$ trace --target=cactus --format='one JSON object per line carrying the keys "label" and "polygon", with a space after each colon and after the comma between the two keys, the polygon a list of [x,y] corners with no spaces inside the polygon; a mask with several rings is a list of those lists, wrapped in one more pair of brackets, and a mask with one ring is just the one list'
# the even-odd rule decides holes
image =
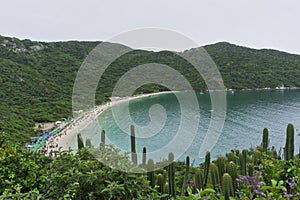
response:
{"label": "cactus", "polygon": [[[282,154],[282,150],[286,149],[281,147],[280,148],[277,155],[278,155],[278,160],[281,160],[283,156]],[[284,153],[283,152],[283,154],[284,154]]]}
{"label": "cactus", "polygon": [[210,153],[208,150],[206,153],[204,167],[204,175],[203,179],[204,183],[204,187],[205,189],[208,181],[209,168],[210,164]]}
{"label": "cactus", "polygon": [[100,147],[103,148],[105,147],[105,130],[102,130],[101,133],[101,138]]}
{"label": "cactus", "polygon": [[197,170],[195,174],[195,180],[196,188],[200,190],[202,189],[202,190],[206,189],[204,188],[204,184],[203,177],[204,177],[203,170]]}
{"label": "cactus", "polygon": [[254,166],[253,163],[249,163],[248,168],[248,175],[252,177],[253,175],[254,170]]}
{"label": "cactus", "polygon": [[230,197],[234,196],[233,186],[232,181],[232,177],[227,173],[225,173],[222,178],[222,187],[224,196],[224,200],[229,200],[230,198]]}
{"label": "cactus", "polygon": [[[169,194],[169,186],[167,182],[166,182],[164,186],[164,194]],[[165,199],[164,197],[163,199]]]}
{"label": "cactus", "polygon": [[292,124],[288,124],[287,129],[286,138],[285,151],[284,149],[285,155],[284,153],[285,160],[288,160],[293,159],[294,155],[294,126]]}
{"label": "cactus", "polygon": [[243,156],[241,152],[238,156],[238,161],[239,169],[239,173],[243,175]]}
{"label": "cactus", "polygon": [[146,154],[146,147],[143,147],[142,161],[142,167],[145,168],[146,168],[146,157],[147,159]]}
{"label": "cactus", "polygon": [[235,152],[230,151],[232,152],[230,152],[226,154],[227,160],[228,162],[232,162],[231,161],[235,163],[236,163],[237,158],[236,157],[234,153]]}
{"label": "cactus", "polygon": [[151,187],[153,188],[155,187],[155,183],[154,170],[154,161],[151,159],[148,160],[147,169],[147,175],[148,179],[150,182]]}
{"label": "cactus", "polygon": [[169,194],[172,198],[176,199],[176,193],[175,176],[175,167],[173,162],[174,160],[174,155],[171,151],[168,156],[169,167],[167,168],[169,168],[168,172],[169,178],[169,184],[168,182],[169,190],[168,189],[169,193]]}
{"label": "cactus", "polygon": [[235,151],[232,152],[235,153],[236,157],[237,156],[241,153],[240,152],[237,148]]}
{"label": "cactus", "polygon": [[262,148],[262,151],[266,153],[267,153],[269,141],[268,135],[269,136],[268,130],[269,129],[265,128],[263,130]]}
{"label": "cactus", "polygon": [[84,148],[83,140],[82,139],[81,134],[77,134],[77,137],[78,149],[80,149]]}
{"label": "cactus", "polygon": [[[167,180],[168,173],[167,170],[163,170],[163,174],[162,172],[163,177],[164,187],[165,187]],[[165,193],[166,194],[167,191],[169,191],[164,189]]]}
{"label": "cactus", "polygon": [[256,149],[254,152],[253,157],[253,161],[254,165],[258,165],[262,162],[261,161],[262,156],[261,151],[260,151]]}
{"label": "cactus", "polygon": [[182,196],[186,195],[187,192],[186,191],[188,183],[189,172],[190,160],[189,156],[186,157],[185,170],[184,179],[182,188],[182,192],[181,194]]}
{"label": "cactus", "polygon": [[210,176],[211,184],[213,185],[214,191],[215,189],[218,193],[219,192],[220,184],[220,180],[218,168],[216,164],[212,163],[210,165]]}
{"label": "cactus", "polygon": [[85,141],[86,145],[86,147],[92,147],[91,140],[90,139],[86,139],[86,143]]}
{"label": "cactus", "polygon": [[276,150],[274,146],[272,146],[271,153],[271,154],[274,159],[278,159],[278,155]]}
{"label": "cactus", "polygon": [[239,159],[240,171],[241,175],[246,176],[247,172],[247,154],[248,154],[246,149],[244,149],[239,155]]}
{"label": "cactus", "polygon": [[[227,171],[230,176],[231,176],[232,180],[233,191],[235,191],[237,187],[237,185],[236,178],[238,177],[237,172],[238,168],[237,170],[237,166],[234,162],[230,161],[227,166]],[[234,192],[233,193],[234,195]]]}
{"label": "cactus", "polygon": [[164,181],[165,179],[163,174],[158,174],[157,177],[158,193],[159,191],[162,195],[163,194],[165,193],[164,188],[165,190],[165,182]]}
{"label": "cactus", "polygon": [[226,161],[224,157],[219,156],[216,161],[216,164],[218,168],[219,178],[222,183],[222,177],[223,175],[226,171]]}
{"label": "cactus", "polygon": [[130,136],[131,140],[131,152],[132,162],[136,164],[137,164],[137,156],[136,152],[135,139],[135,130],[133,125],[132,124],[130,128],[131,134],[131,138]]}

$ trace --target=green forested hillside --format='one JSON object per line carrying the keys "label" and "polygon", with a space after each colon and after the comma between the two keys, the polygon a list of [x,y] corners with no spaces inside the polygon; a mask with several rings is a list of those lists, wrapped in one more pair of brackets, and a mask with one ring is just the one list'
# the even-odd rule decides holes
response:
{"label": "green forested hillside", "polygon": [[[41,122],[52,121],[71,115],[71,100],[72,90],[76,74],[81,64],[88,54],[100,42],[80,42],[76,41],[47,43],[43,42],[35,42],[28,40],[21,40],[14,38],[0,37],[0,126],[0,140],[7,142],[25,142],[32,135],[34,122]],[[272,50],[256,50],[238,46],[223,42],[204,47],[217,64],[222,75],[226,87],[239,89],[246,88],[253,88],[275,87],[283,85],[291,87],[300,86],[300,56]],[[116,60],[106,71],[99,85],[96,97],[97,104],[106,100],[110,95],[115,82],[127,71],[133,67],[142,64],[155,62],[169,65],[184,75],[196,90],[204,90],[206,86],[201,77],[191,65],[174,53],[165,51],[159,52],[136,50],[125,55]],[[150,92],[156,90],[163,90],[163,88],[153,85],[147,85],[139,89],[139,91]]]}
{"label": "green forested hillside", "polygon": [[223,79],[227,88],[243,89],[244,88],[263,88],[268,87],[273,88],[283,85],[287,87],[300,87],[300,56],[274,50],[263,49],[259,50],[242,47],[223,42],[206,46],[205,48],[217,64],[223,77]]}

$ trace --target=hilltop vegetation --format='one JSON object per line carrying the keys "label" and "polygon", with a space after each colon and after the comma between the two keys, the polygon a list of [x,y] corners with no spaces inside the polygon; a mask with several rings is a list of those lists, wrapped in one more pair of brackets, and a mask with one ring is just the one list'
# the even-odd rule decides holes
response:
{"label": "hilltop vegetation", "polygon": [[[21,40],[14,38],[0,37],[0,107],[0,140],[8,143],[23,142],[33,135],[34,122],[41,122],[54,121],[60,118],[71,116],[71,99],[74,81],[78,70],[83,61],[89,53],[100,42],[80,42],[76,41],[62,42],[36,42],[28,40]],[[300,87],[300,56],[272,50],[255,50],[223,42],[204,47],[218,66],[223,78],[226,87],[239,89],[248,88],[262,88],[269,87],[274,88],[283,84],[289,87]],[[171,52],[164,51],[158,52],[135,50],[117,59],[107,70],[98,86],[96,97],[96,103],[107,101],[117,80],[131,68],[142,64],[155,62],[168,65],[180,72],[187,78],[195,90],[205,90],[206,86],[202,78],[192,66],[179,56]],[[151,91],[167,89],[157,85],[145,85],[137,91],[151,92]]]}
{"label": "hilltop vegetation", "polygon": [[242,47],[223,42],[206,46],[205,48],[219,67],[221,73],[226,87],[229,88],[243,89],[248,88],[264,88],[268,87],[273,88],[283,85],[287,87],[300,87],[300,56],[274,50],[263,49],[259,50]]}

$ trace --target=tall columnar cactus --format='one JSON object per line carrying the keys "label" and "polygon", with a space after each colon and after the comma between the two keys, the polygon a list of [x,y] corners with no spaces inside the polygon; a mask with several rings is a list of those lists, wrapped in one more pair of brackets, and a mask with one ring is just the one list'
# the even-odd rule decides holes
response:
{"label": "tall columnar cactus", "polygon": [[206,153],[204,167],[204,175],[203,179],[204,183],[204,187],[205,189],[208,181],[209,170],[210,162],[210,153],[208,150]]}
{"label": "tall columnar cactus", "polygon": [[91,140],[90,139],[86,139],[86,143],[85,141],[86,145],[86,147],[92,147]]}
{"label": "tall columnar cactus", "polygon": [[230,197],[234,196],[234,193],[232,181],[232,177],[227,173],[225,173],[222,178],[222,186],[224,198],[224,200],[229,200],[230,198]]}
{"label": "tall columnar cactus", "polygon": [[253,161],[254,165],[259,165],[261,163],[262,155],[261,151],[260,151],[256,149],[254,152],[253,157]]}
{"label": "tall columnar cactus", "polygon": [[247,172],[247,155],[248,153],[246,149],[242,150],[242,154],[241,152],[239,156],[240,169],[241,175],[246,176]]}
{"label": "tall columnar cactus", "polygon": [[161,194],[165,194],[165,182],[166,184],[165,180],[166,180],[163,174],[158,174],[157,177],[158,193],[159,191]]}
{"label": "tall columnar cactus", "polygon": [[149,159],[147,165],[147,175],[148,179],[150,182],[151,187],[155,188],[153,187],[155,187],[155,183],[154,170],[154,161],[151,159]]}
{"label": "tall columnar cactus", "polygon": [[195,180],[196,188],[200,190],[203,189],[201,190],[205,189],[204,186],[204,179],[203,181],[204,174],[202,169],[200,169],[196,171],[195,176]]}
{"label": "tall columnar cactus", "polygon": [[214,190],[218,191],[219,193],[220,189],[220,179],[217,165],[213,163],[211,163],[210,166],[210,177],[211,183],[213,186]]}
{"label": "tall columnar cactus", "polygon": [[239,173],[243,175],[243,157],[242,153],[239,153],[238,158],[239,172]]}
{"label": "tall columnar cactus", "polygon": [[288,160],[293,159],[294,155],[294,126],[292,124],[288,124],[287,129],[286,138],[285,151],[284,149],[285,155],[285,160]]}
{"label": "tall columnar cactus", "polygon": [[105,130],[102,130],[101,133],[101,138],[100,147],[103,148],[105,147]]}
{"label": "tall columnar cactus", "polygon": [[133,125],[132,124],[130,128],[131,134],[131,152],[132,162],[136,164],[137,164],[137,156],[136,152],[135,137],[135,129]]}
{"label": "tall columnar cactus", "polygon": [[169,190],[169,194],[172,198],[176,199],[176,193],[175,176],[175,167],[173,161],[174,163],[174,155],[171,151],[168,156],[168,160],[169,164],[168,171],[169,180],[168,182]]}
{"label": "tall columnar cactus", "polygon": [[240,154],[240,150],[236,149],[237,150],[231,150],[234,154],[235,152],[236,157],[237,156]]}
{"label": "tall columnar cactus", "polygon": [[[169,194],[169,186],[167,182],[166,182],[164,186],[164,191],[165,193],[163,194]],[[165,199],[169,199],[167,198],[162,198]]]}
{"label": "tall columnar cactus", "polygon": [[253,176],[254,168],[254,167],[253,163],[249,163],[248,168],[248,174],[249,176]]}
{"label": "tall columnar cactus", "polygon": [[[237,187],[237,184],[236,179],[238,176],[237,172],[238,168],[237,170],[237,166],[234,162],[230,161],[227,166],[227,171],[229,175],[230,175],[232,179],[233,191],[235,191]],[[234,192],[233,193],[234,195]]]}
{"label": "tall columnar cactus", "polygon": [[222,177],[223,175],[226,171],[226,161],[224,157],[220,156],[219,156],[216,161],[216,164],[218,168],[220,181],[222,181]]}
{"label": "tall columnar cactus", "polygon": [[234,152],[230,151],[232,152],[230,152],[226,154],[227,160],[228,162],[232,162],[231,161],[235,163],[236,163],[237,159],[236,154],[235,156]]}
{"label": "tall columnar cactus", "polygon": [[269,129],[265,128],[263,130],[262,148],[263,152],[265,152],[266,153],[268,149],[269,139],[269,135],[268,130]]}
{"label": "tall columnar cactus", "polygon": [[[164,188],[167,182],[168,173],[167,170],[164,169],[162,173],[164,180],[163,178],[164,186]],[[164,189],[165,193],[166,195],[167,193],[165,192],[169,191]]]}
{"label": "tall columnar cactus", "polygon": [[[165,170],[164,169],[161,175],[160,173],[157,177],[157,184],[159,187],[158,186],[158,190],[162,195],[164,194],[168,194],[168,183],[166,182],[167,178],[167,171]],[[162,200],[166,199],[167,198],[162,198]]]}
{"label": "tall columnar cactus", "polygon": [[81,134],[77,134],[77,137],[78,149],[80,149],[84,148],[83,140],[82,139]]}
{"label": "tall columnar cactus", "polygon": [[146,151],[146,147],[143,147],[142,161],[142,165],[144,169],[146,166],[146,158],[147,160]]}
{"label": "tall columnar cactus", "polygon": [[182,192],[181,194],[182,196],[186,195],[187,192],[186,191],[188,183],[189,171],[190,164],[190,160],[189,156],[186,157],[185,170],[184,179],[182,188]]}

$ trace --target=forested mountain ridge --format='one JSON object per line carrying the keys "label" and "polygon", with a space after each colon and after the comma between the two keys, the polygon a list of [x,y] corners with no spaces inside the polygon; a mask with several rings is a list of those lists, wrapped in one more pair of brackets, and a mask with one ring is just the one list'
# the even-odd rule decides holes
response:
{"label": "forested mountain ridge", "polygon": [[257,88],[264,88],[268,87],[273,88],[283,85],[287,87],[300,87],[300,55],[292,54],[275,50],[267,49],[260,49],[260,50],[243,47],[223,42],[215,44],[206,46],[205,48],[218,66],[223,78],[226,87],[229,88],[241,89],[250,88],[250,89]]}
{"label": "forested mountain ridge", "polygon": [[[40,122],[53,121],[63,117],[71,116],[71,99],[73,86],[77,71],[88,54],[99,42],[80,42],[76,41],[60,42],[37,42],[0,36],[0,141],[25,142],[32,135],[34,122]],[[272,50],[257,50],[222,42],[216,44],[208,45],[204,47],[216,63],[222,75],[226,87],[238,89],[249,88],[261,88],[270,87],[274,88],[283,84],[289,87],[300,87],[300,56]],[[135,50],[117,59],[104,74],[99,86],[96,97],[96,102],[100,103],[106,100],[110,95],[115,82],[127,71],[133,67],[142,64],[154,62],[165,64],[172,67],[184,75],[196,90],[205,90],[206,87],[201,77],[191,65],[174,53],[165,51],[157,52]],[[154,85],[147,85],[139,89],[139,91],[149,92],[164,89]]]}

